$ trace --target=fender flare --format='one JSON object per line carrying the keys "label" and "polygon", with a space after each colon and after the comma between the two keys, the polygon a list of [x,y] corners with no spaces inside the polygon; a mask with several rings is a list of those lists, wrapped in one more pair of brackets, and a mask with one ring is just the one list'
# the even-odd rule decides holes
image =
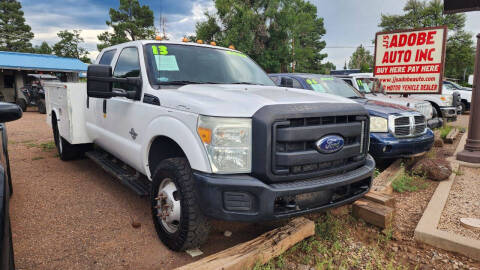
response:
{"label": "fender flare", "polygon": [[191,131],[193,130],[181,121],[175,118],[167,116],[163,116],[154,120],[148,125],[145,143],[142,146],[142,162],[148,178],[151,179],[151,173],[149,167],[149,152],[154,139],[160,136],[164,136],[169,138],[178,144],[185,154],[189,162],[192,169],[204,172],[211,173],[210,163],[203,144],[198,136]]}

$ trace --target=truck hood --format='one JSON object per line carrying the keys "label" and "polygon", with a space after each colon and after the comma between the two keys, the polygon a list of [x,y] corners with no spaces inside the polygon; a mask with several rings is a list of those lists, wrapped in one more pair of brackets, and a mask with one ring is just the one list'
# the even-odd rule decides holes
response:
{"label": "truck hood", "polygon": [[230,117],[250,117],[261,108],[268,105],[283,104],[310,103],[316,103],[323,104],[327,103],[344,104],[355,104],[355,102],[349,99],[328,94],[323,94],[305,90],[271,86],[244,85],[212,84],[205,84],[201,85],[188,85],[173,89],[167,89],[157,90],[162,92],[160,100],[162,106],[204,115]]}
{"label": "truck hood", "polygon": [[403,114],[407,112],[414,112],[414,111],[404,106],[392,103],[390,103],[382,101],[363,99],[357,99],[356,101],[361,104],[369,111],[370,115],[375,116],[379,116],[386,117],[389,115],[399,114]]}

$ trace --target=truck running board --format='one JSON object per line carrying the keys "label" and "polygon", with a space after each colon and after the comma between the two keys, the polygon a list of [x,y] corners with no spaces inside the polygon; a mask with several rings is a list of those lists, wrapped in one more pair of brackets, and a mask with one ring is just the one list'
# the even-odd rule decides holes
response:
{"label": "truck running board", "polygon": [[101,150],[88,151],[85,155],[103,168],[107,172],[116,178],[124,185],[128,187],[134,191],[137,195],[142,196],[149,196],[150,192],[150,188],[151,183],[146,177],[127,165],[122,162],[111,155]]}

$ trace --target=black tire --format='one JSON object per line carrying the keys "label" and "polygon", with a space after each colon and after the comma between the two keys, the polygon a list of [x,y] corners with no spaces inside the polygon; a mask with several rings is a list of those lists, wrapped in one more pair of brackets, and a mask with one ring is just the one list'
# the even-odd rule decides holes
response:
{"label": "black tire", "polygon": [[46,114],[46,108],[45,99],[40,99],[38,102],[38,112],[42,114]]}
{"label": "black tire", "polygon": [[[159,238],[167,247],[175,251],[182,251],[191,248],[200,247],[208,238],[210,227],[208,220],[201,211],[194,193],[194,181],[192,172],[189,164],[187,158],[171,158],[163,161],[157,166],[153,174],[153,180],[151,194],[151,208],[154,225]],[[180,201],[180,219],[175,232],[170,232],[168,228],[162,223],[162,217],[157,216],[160,210],[157,207],[160,203],[158,199],[159,190],[163,181],[169,181],[174,183],[176,188],[176,201]]]}
{"label": "black tire", "polygon": [[431,103],[434,110],[433,113],[433,118],[440,117],[438,118],[443,118],[442,115],[441,109],[440,108],[437,104],[433,103]]}
{"label": "black tire", "polygon": [[25,99],[21,98],[19,99],[17,99],[16,104],[21,108],[22,112],[25,112],[27,109],[27,103]]}
{"label": "black tire", "polygon": [[53,114],[52,117],[52,126],[54,138],[54,140],[57,150],[59,156],[62,161],[67,161],[75,159],[79,157],[82,153],[79,148],[78,146],[70,144],[70,143],[60,136],[58,128],[57,121],[55,114]]}
{"label": "black tire", "polygon": [[465,101],[461,101],[460,104],[461,109],[459,114],[464,114],[466,112],[467,104],[466,105]]}

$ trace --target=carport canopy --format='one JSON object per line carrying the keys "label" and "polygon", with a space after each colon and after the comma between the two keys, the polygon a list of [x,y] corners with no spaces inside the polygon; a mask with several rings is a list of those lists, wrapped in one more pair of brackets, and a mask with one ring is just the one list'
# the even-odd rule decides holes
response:
{"label": "carport canopy", "polygon": [[0,51],[0,69],[21,70],[43,71],[62,72],[83,72],[87,71],[88,65],[84,63],[78,59],[72,58],[60,57],[53,55],[36,54],[28,53],[24,53]]}

